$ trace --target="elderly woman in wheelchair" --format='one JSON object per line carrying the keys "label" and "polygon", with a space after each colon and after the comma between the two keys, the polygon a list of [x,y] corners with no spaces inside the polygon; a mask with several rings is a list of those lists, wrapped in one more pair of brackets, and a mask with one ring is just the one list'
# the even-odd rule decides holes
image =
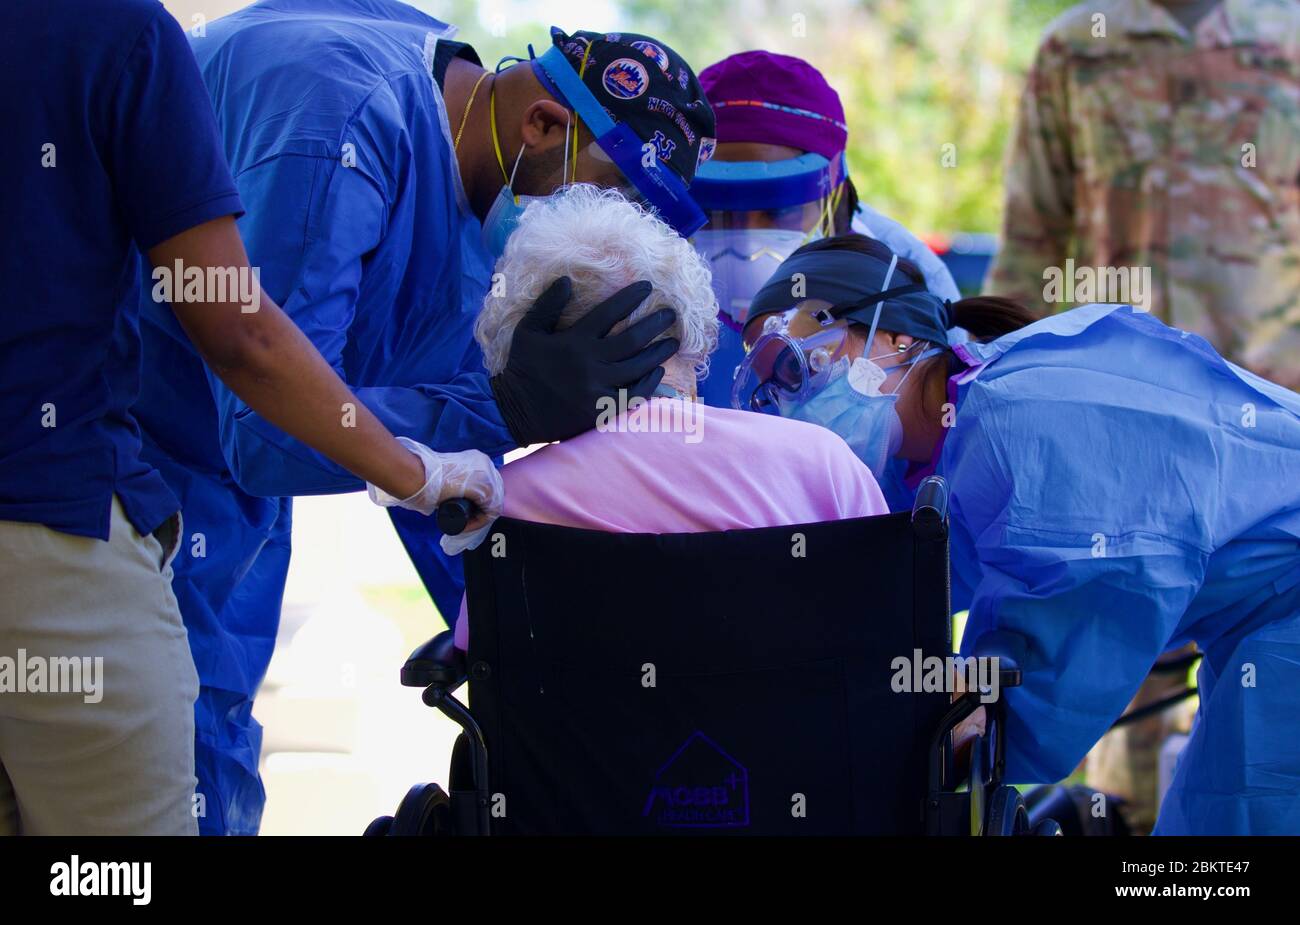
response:
{"label": "elderly woman in wheelchair", "polygon": [[[503,284],[487,297],[474,329],[488,372],[494,375],[505,367],[514,333],[538,295],[558,276],[570,277],[573,296],[557,320],[558,328],[607,323],[591,315],[594,305],[638,279],[650,283],[651,293],[625,325],[665,308],[674,309],[678,321],[664,336],[680,343],[651,402],[613,402],[599,411],[595,429],[570,440],[546,446],[504,467],[505,515],[515,519],[611,532],[672,534],[827,521],[887,513],[887,507],[873,476],[839,437],[826,429],[782,418],[709,407],[696,400],[696,381],[708,373],[709,356],[717,342],[717,305],[706,264],[690,244],[668,226],[615,192],[579,184],[563,194],[529,206],[495,270]],[[466,621],[457,621],[457,644],[466,649]]]}
{"label": "elderly woman in wheelchair", "polygon": [[[434,783],[414,786],[394,816],[376,819],[367,834],[540,833],[657,834],[1017,833],[1031,829],[1023,801],[1001,778],[1000,705],[989,704],[987,730],[971,751],[969,776],[959,775],[951,735],[958,726],[984,730],[979,691],[896,690],[890,684],[895,659],[950,655],[946,485],[936,477],[921,488],[914,511],[890,515],[869,468],[833,432],[799,420],[703,406],[693,399],[716,338],[717,308],[707,269],[691,246],[651,215],[613,193],[582,186],[528,206],[497,267],[501,283],[488,298],[474,330],[490,373],[504,365],[516,327],[540,292],[560,275],[572,279],[573,298],[557,319],[558,327],[608,324],[588,313],[604,298],[634,280],[649,280],[652,295],[629,323],[667,306],[676,310],[679,348],[651,402],[604,409],[594,431],[538,450],[504,467],[505,512],[466,561],[467,592],[456,627],[413,653],[401,679],[461,726],[447,790]],[[1019,683],[1014,665],[1002,663],[1000,687]],[[453,695],[468,678],[474,712]],[[439,511],[444,528],[456,529],[451,511]]]}

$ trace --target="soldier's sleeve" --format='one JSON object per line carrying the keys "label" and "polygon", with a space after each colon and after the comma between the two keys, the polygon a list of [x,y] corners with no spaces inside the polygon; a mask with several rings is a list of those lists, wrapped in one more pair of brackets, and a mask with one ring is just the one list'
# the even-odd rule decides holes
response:
{"label": "soldier's sleeve", "polygon": [[1066,56],[1061,41],[1050,37],[1040,46],[1020,101],[1013,137],[1005,163],[1005,200],[1001,248],[983,288],[986,293],[1018,298],[1035,310],[1043,310],[1044,268],[1062,265],[1070,249],[1074,225],[1074,169],[1071,150]]}

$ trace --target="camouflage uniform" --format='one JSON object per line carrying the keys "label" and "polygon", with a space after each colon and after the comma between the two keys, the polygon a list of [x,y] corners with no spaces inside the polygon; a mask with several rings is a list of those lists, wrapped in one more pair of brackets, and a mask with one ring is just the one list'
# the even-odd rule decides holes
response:
{"label": "camouflage uniform", "polygon": [[1151,267],[1153,291],[1146,306],[1169,324],[1204,335],[1224,356],[1293,388],[1300,387],[1300,6],[1292,0],[1224,0],[1201,19],[1191,34],[1153,0],[1100,0],[1071,8],[1048,27],[1022,97],[1014,141],[1008,157],[1003,248],[985,286],[987,292],[1019,297],[1035,308],[1043,304],[1045,267],[1064,267],[1067,256],[1087,267]]}

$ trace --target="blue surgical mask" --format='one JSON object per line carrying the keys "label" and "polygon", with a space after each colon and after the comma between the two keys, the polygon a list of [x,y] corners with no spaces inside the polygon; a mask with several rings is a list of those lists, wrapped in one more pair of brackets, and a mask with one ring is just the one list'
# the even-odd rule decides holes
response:
{"label": "blue surgical mask", "polygon": [[839,435],[878,479],[883,478],[889,460],[901,447],[903,433],[901,421],[897,412],[898,393],[866,395],[853,384],[851,373],[837,377],[813,397],[790,408],[786,416],[825,427]]}
{"label": "blue surgical mask", "polygon": [[[815,394],[788,410],[782,409],[783,415],[823,426],[837,433],[879,480],[884,478],[889,461],[901,448],[903,433],[902,423],[897,411],[898,398],[904,383],[918,362],[941,353],[943,348],[931,347],[910,358],[893,365],[890,370],[905,366],[908,370],[893,391],[887,395],[880,390],[889,372],[875,363],[884,356],[860,357],[852,361],[848,368]],[[873,345],[883,303],[879,302],[865,343]],[[897,263],[896,255],[891,262],[882,290],[887,289]]]}
{"label": "blue surgical mask", "polygon": [[[521,217],[529,203],[535,200],[547,198],[543,196],[516,196],[513,191],[513,184],[526,147],[522,144],[506,182],[499,191],[482,224],[481,239],[484,248],[495,261],[503,255],[508,238],[518,225]],[[572,116],[570,112],[567,120],[563,148],[564,158],[560,178],[560,190],[569,182],[568,160],[569,148],[569,132],[572,127]],[[494,85],[490,99],[492,105],[491,116],[493,131],[493,141],[499,163],[504,171],[496,130]]]}
{"label": "blue surgical mask", "polygon": [[508,238],[517,226],[529,200],[536,197],[515,197],[507,187],[503,186],[483,222],[481,240],[484,247],[494,260],[499,259],[503,254]]}
{"label": "blue surgical mask", "polygon": [[502,186],[482,224],[482,244],[494,260],[500,258],[504,251],[507,240],[516,227],[529,201],[545,197],[523,196],[515,196],[512,189],[514,180],[525,149],[521,146],[508,182]]}
{"label": "blue surgical mask", "polygon": [[878,358],[860,357],[852,361],[844,374],[839,375],[824,388],[806,400],[781,411],[784,416],[826,427],[841,437],[878,480],[884,478],[889,461],[901,448],[903,433],[902,423],[897,411],[897,405],[902,386],[917,362],[942,353],[942,348],[930,348],[902,364],[909,368],[893,393],[881,393],[880,388],[888,373],[873,361]]}

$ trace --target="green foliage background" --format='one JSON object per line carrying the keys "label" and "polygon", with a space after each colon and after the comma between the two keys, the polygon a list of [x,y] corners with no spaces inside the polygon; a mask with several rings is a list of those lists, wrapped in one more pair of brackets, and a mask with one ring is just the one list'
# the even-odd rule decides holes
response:
{"label": "green foliage background", "polygon": [[[1001,206],[1001,166],[1017,99],[1043,27],[1072,4],[1069,0],[702,0],[617,0],[618,22],[554,22],[569,31],[585,28],[641,32],[660,38],[686,57],[698,71],[733,52],[758,48],[800,56],[820,69],[841,95],[848,120],[850,172],[863,199],[920,234],[999,230]],[[508,54],[524,55],[530,41],[540,52],[548,43],[547,3],[506,5],[504,14],[481,15],[474,0],[427,0],[419,5],[461,28],[461,38],[471,42],[489,64]],[[955,145],[956,166],[944,167],[941,160],[945,144]]]}

